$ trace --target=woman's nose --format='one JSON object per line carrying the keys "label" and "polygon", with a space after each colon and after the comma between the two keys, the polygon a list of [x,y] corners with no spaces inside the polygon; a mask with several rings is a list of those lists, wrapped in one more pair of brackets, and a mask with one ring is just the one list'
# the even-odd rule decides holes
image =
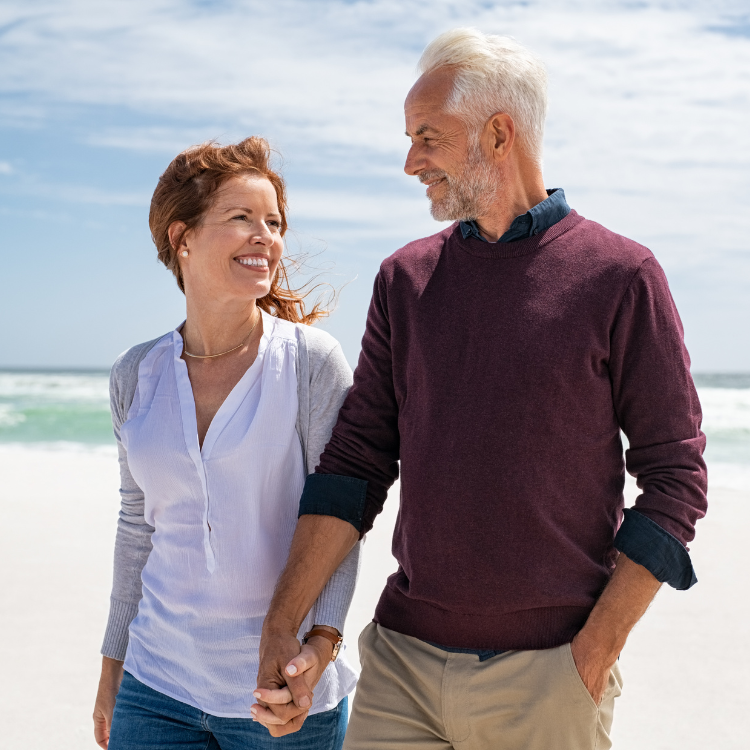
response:
{"label": "woman's nose", "polygon": [[260,222],[255,227],[250,239],[251,242],[255,242],[259,241],[265,245],[270,245],[273,241],[273,234],[269,227],[264,222]]}

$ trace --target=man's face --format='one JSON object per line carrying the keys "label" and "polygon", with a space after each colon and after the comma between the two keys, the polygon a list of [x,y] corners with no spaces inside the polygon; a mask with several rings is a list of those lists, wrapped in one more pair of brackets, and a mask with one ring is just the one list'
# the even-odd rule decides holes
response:
{"label": "man's face", "polygon": [[485,215],[494,201],[499,184],[499,175],[482,151],[479,134],[470,132],[465,122],[457,116],[445,112],[445,106],[453,86],[453,72],[448,69],[439,69],[421,77],[408,94],[405,104],[406,133],[412,142],[405,164],[405,172],[419,178],[422,183],[427,185],[427,196],[431,202],[431,214],[438,221],[474,219]]}

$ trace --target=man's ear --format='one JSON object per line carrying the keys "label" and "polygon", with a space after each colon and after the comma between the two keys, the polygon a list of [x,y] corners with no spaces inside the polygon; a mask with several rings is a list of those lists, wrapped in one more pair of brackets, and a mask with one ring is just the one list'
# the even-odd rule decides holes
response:
{"label": "man's ear", "polygon": [[515,124],[511,116],[505,113],[494,113],[487,122],[485,126],[485,141],[492,156],[494,161],[501,162],[506,160],[512,149],[515,139]]}

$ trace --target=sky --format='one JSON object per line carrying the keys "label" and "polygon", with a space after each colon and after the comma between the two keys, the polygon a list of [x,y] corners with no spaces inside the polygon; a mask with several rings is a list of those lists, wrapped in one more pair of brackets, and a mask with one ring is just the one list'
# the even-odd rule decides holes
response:
{"label": "sky", "polygon": [[750,371],[750,217],[746,206],[750,185],[750,12],[746,1],[615,2],[611,0],[496,2],[485,0],[273,0],[130,0],[121,3],[102,0],[2,0],[0,18],[0,367],[107,367],[122,350],[174,328],[184,318],[184,300],[169,272],[157,263],[147,224],[149,200],[159,175],[175,155],[189,145],[213,138],[226,144],[252,134],[266,136],[275,148],[290,191],[288,254],[308,257],[307,268],[339,288],[338,307],[324,326],[341,341],[349,361],[355,365],[373,281],[380,262],[409,241],[442,229],[430,216],[423,186],[402,172],[408,141],[404,135],[403,106],[421,51],[438,33],[460,25],[512,36],[541,56],[550,74],[550,104],[545,140],[545,184],[563,188],[576,211],[651,248],[665,269],[684,324],[695,372]]}

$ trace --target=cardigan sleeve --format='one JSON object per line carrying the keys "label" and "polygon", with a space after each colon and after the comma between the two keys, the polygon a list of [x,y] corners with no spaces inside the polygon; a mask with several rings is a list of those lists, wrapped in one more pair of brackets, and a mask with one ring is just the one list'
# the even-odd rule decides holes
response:
{"label": "cardigan sleeve", "polygon": [[[312,474],[327,443],[337,419],[339,410],[352,383],[352,373],[339,344],[322,332],[308,328],[306,338],[309,360],[309,417],[306,446],[306,460],[308,474]],[[313,618],[315,624],[331,626],[343,633],[346,618],[353,596],[359,570],[361,542],[358,542],[331,577],[314,605]]]}
{"label": "cardigan sleeve", "polygon": [[136,615],[142,594],[141,575],[152,547],[151,538],[154,528],[146,523],[144,512],[144,494],[133,478],[128,467],[127,454],[120,437],[120,430],[127,417],[137,382],[138,364],[154,342],[150,342],[145,352],[143,345],[130,350],[121,356],[113,366],[110,378],[110,399],[113,427],[117,444],[120,475],[121,508],[118,517],[114,557],[113,584],[110,599],[110,609],[101,654],[123,662],[127,651],[129,626]]}

